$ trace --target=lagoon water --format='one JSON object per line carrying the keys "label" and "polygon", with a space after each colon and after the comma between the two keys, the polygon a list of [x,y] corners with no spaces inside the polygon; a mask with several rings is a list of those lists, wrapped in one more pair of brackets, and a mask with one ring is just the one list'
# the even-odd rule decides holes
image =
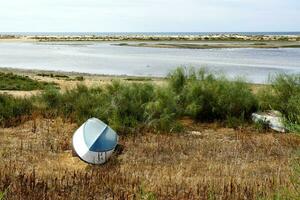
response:
{"label": "lagoon water", "polygon": [[204,67],[218,74],[223,74],[231,78],[238,76],[246,78],[249,82],[258,83],[265,83],[270,75],[278,73],[300,73],[300,48],[264,49],[191,49],[157,48],[135,47],[111,45],[113,42],[44,42],[0,42],[0,67],[10,67],[26,69],[36,69],[49,70],[70,71],[101,74],[120,75],[153,76],[166,76],[169,71],[181,65],[190,66],[197,68]]}

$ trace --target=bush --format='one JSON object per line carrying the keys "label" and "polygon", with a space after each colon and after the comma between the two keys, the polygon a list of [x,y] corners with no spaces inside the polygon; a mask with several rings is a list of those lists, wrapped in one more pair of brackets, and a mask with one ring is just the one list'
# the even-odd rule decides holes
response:
{"label": "bush", "polygon": [[104,107],[103,106],[103,96],[101,88],[88,89],[86,86],[82,85],[78,85],[76,89],[70,90],[65,93],[64,94],[62,98],[63,104],[61,111],[64,117],[66,118],[70,118],[76,122],[79,123],[83,123],[87,119],[92,117],[96,117],[101,118],[103,117],[99,114],[99,109]]}
{"label": "bush", "polygon": [[0,94],[0,125],[5,127],[9,126],[13,126],[16,125],[22,121],[22,117],[31,115],[33,108],[32,102],[31,99],[21,98],[16,98],[12,96],[3,94]]}
{"label": "bush", "polygon": [[178,107],[183,109],[182,114],[190,116],[195,119],[202,121],[225,120],[230,117],[242,119],[250,117],[251,113],[257,110],[257,100],[246,83],[240,80],[230,81],[222,77],[216,77],[209,73],[207,73],[202,69],[197,72],[191,70],[187,72],[182,69],[178,69],[170,75],[169,87],[177,94]]}
{"label": "bush", "polygon": [[95,117],[99,118],[110,125],[113,128],[119,132],[124,133],[132,133],[137,131],[141,128],[148,127],[155,131],[163,130],[164,131],[169,131],[172,129],[176,119],[176,114],[175,103],[172,104],[172,96],[163,93],[162,89],[155,88],[152,84],[140,83],[129,83],[114,81],[113,83],[103,87],[94,88],[90,89],[82,85],[78,85],[77,88],[61,93],[56,90],[47,90],[39,97],[41,108],[48,116],[55,116],[59,115],[81,124],[89,118],[91,117]]}
{"label": "bush", "polygon": [[33,90],[44,89],[50,87],[56,87],[56,84],[53,83],[41,82],[34,80],[26,76],[22,76],[16,75],[12,73],[1,73],[0,71],[0,90],[19,90],[28,91]]}
{"label": "bush", "polygon": [[300,124],[300,93],[298,94],[294,94],[296,95],[291,96],[287,103],[287,108],[286,115],[288,119],[291,123],[298,124]]}
{"label": "bush", "polygon": [[[261,110],[273,109],[278,110],[282,112],[287,122],[287,127],[299,127],[300,123],[300,75],[293,75],[281,74],[271,78],[271,86],[261,90],[258,94],[259,102],[259,106]],[[300,132],[300,129],[297,131]]]}
{"label": "bush", "polygon": [[178,108],[175,98],[175,93],[168,89],[169,88],[162,87],[158,87],[155,91],[155,97],[152,101],[147,103],[145,111],[146,121],[149,127],[151,127],[158,131],[160,130],[163,131],[175,132],[180,131],[182,127],[177,123],[176,119],[177,119],[179,115]]}
{"label": "bush", "polygon": [[169,80],[169,84],[173,91],[177,93],[181,92],[185,85],[187,80],[189,77],[187,73],[185,68],[177,68],[177,69],[173,71],[173,72],[169,74],[168,78]]}
{"label": "bush", "polygon": [[111,124],[113,128],[125,132],[133,132],[134,127],[145,126],[145,115],[144,115],[146,104],[154,99],[154,89],[153,85],[149,84],[141,83],[142,84],[134,83],[129,83],[113,82],[112,84],[107,86],[105,91],[107,100],[106,105],[106,113],[107,121]]}
{"label": "bush", "polygon": [[87,119],[91,117],[97,117],[95,111],[95,107],[101,107],[102,100],[100,99],[101,95],[99,93],[102,91],[98,88],[92,89],[88,89],[87,87],[82,85],[78,85],[76,89],[69,90],[62,94],[59,90],[51,89],[45,90],[39,98],[40,104],[40,109],[48,116],[53,117],[58,115],[76,122],[81,123]]}
{"label": "bush", "polygon": [[40,109],[42,110],[42,112],[44,115],[52,117],[58,115],[59,112],[61,108],[62,104],[61,99],[62,101],[62,96],[59,91],[60,90],[54,89],[48,89],[44,91],[43,92],[38,98],[39,100],[40,98],[41,105],[42,105]]}
{"label": "bush", "polygon": [[225,123],[231,127],[236,128],[250,119],[251,114],[260,108],[261,110],[270,109],[277,109],[283,113],[288,122],[288,126],[292,130],[300,130],[300,80],[299,76],[278,75],[273,81],[272,85],[259,92],[258,97],[253,94],[248,84],[241,80],[230,81],[223,77],[218,77],[206,72],[201,68],[198,72],[192,68],[179,68],[168,75],[168,84],[159,86],[150,83],[126,82],[114,81],[110,84],[95,88],[88,88],[83,85],[79,85],[75,88],[62,93],[58,90],[53,88],[49,88],[35,98],[27,99],[19,99],[8,96],[1,96],[1,116],[1,124],[7,124],[8,119],[19,119],[23,116],[31,113],[34,104],[39,111],[48,117],[53,117],[60,116],[80,124],[92,117],[97,117],[107,123],[118,132],[123,133],[130,133],[137,132],[143,128],[149,128],[153,131],[158,132],[173,132],[181,130],[182,127],[178,124],[177,120],[182,117],[188,116],[197,121],[220,121]]}

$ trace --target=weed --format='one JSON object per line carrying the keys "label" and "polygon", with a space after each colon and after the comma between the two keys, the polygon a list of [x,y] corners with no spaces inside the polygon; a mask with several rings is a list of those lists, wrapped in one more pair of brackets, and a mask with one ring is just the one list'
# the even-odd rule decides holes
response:
{"label": "weed", "polygon": [[155,193],[147,191],[145,189],[143,185],[142,184],[139,188],[138,199],[145,200],[155,200],[157,199]]}
{"label": "weed", "polygon": [[16,98],[12,96],[4,94],[0,94],[0,125],[3,126],[7,127],[8,126],[12,126],[23,120],[22,116],[23,117],[25,116],[32,115],[31,114],[33,110],[32,100],[31,99],[21,98]]}
{"label": "weed", "polygon": [[34,80],[26,76],[14,75],[16,74],[10,73],[1,73],[0,71],[0,90],[19,90],[28,91],[33,90],[44,89],[50,87],[56,87],[56,84],[53,83],[41,82]]}
{"label": "weed", "polygon": [[262,133],[266,133],[269,128],[269,124],[262,120],[259,120],[255,122],[255,127],[258,132]]}
{"label": "weed", "polygon": [[278,110],[283,113],[289,127],[296,131],[300,132],[298,128],[300,123],[300,75],[294,75],[280,74],[271,78],[271,83],[272,83],[270,87],[265,88],[258,93],[259,105],[261,110],[273,109]]}

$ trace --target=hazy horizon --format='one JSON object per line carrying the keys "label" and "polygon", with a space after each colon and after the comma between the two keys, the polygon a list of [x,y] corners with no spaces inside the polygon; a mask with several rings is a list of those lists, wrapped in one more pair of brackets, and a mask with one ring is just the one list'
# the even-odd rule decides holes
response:
{"label": "hazy horizon", "polygon": [[163,0],[132,0],[128,3],[121,0],[109,1],[85,0],[72,1],[70,0],[12,0],[3,2],[0,8],[0,32],[108,32],[212,32],[300,32],[300,2],[295,0],[266,0],[262,2],[257,0],[245,0],[241,1],[235,0],[175,0],[171,1]]}

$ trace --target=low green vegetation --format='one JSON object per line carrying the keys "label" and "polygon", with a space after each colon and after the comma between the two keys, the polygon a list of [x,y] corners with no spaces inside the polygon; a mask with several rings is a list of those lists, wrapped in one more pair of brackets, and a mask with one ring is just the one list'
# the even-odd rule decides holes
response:
{"label": "low green vegetation", "polygon": [[46,77],[54,78],[59,79],[69,80],[72,81],[72,80],[79,81],[83,81],[84,79],[84,77],[82,76],[77,76],[74,78],[70,78],[72,77],[63,74],[59,74],[47,73],[38,73],[37,76]]}
{"label": "low green vegetation", "polygon": [[267,43],[259,42],[255,42],[257,43],[253,43],[253,45],[267,45]]}
{"label": "low green vegetation", "polygon": [[243,119],[248,119],[252,112],[257,111],[258,104],[256,99],[249,86],[244,82],[240,80],[230,81],[223,77],[215,77],[214,75],[207,73],[203,70],[197,72],[193,69],[187,70],[180,68],[170,75],[169,81],[170,83],[170,88],[175,94],[178,104],[177,108],[181,108],[181,114],[189,116],[196,120],[205,121],[213,121],[218,120],[222,121],[234,118]]}
{"label": "low green vegetation", "polygon": [[188,73],[183,68],[179,68],[174,72],[169,75],[168,84],[165,86],[159,86],[148,83],[130,83],[115,81],[108,85],[96,88],[91,88],[81,85],[75,89],[62,93],[57,90],[46,90],[38,99],[44,114],[51,117],[59,115],[72,120],[80,124],[90,117],[97,117],[108,123],[119,132],[128,133],[133,133],[145,128],[153,130],[157,132],[175,132],[181,130],[181,126],[176,120],[187,115],[197,121],[236,121],[240,122],[248,119],[251,113],[257,110],[258,105],[255,97],[247,84],[239,80],[231,82],[224,78],[218,78],[201,70],[200,72],[192,71]]}
{"label": "low green vegetation", "polygon": [[260,109],[263,110],[273,109],[278,110],[283,113],[286,123],[287,127],[292,131],[300,132],[300,75],[291,75],[281,74],[271,78],[271,86],[266,88],[262,90],[258,93],[259,105]]}
{"label": "low green vegetation", "polygon": [[77,76],[76,75],[75,80],[80,81],[84,81],[84,77],[82,76]]}
{"label": "low green vegetation", "polygon": [[[77,88],[63,92],[53,88],[46,89],[42,94],[28,99],[17,99],[10,96],[1,95],[1,105],[3,108],[0,112],[2,125],[11,125],[12,119],[17,119],[24,115],[29,115],[34,111],[50,118],[60,116],[65,119],[73,121],[80,124],[91,117],[97,117],[108,123],[120,133],[136,133],[143,129],[148,129],[155,132],[176,132],[182,129],[178,120],[184,117],[188,117],[196,121],[209,122],[220,122],[227,126],[236,128],[250,121],[251,114],[259,110],[275,109],[282,112],[286,120],[287,126],[294,132],[299,132],[300,116],[300,77],[295,75],[278,75],[271,80],[271,85],[266,87],[257,94],[252,91],[250,85],[239,79],[231,81],[223,77],[215,76],[202,70],[197,71],[193,69],[179,68],[169,74],[166,85],[156,85],[151,83],[139,82],[114,81],[110,84],[92,88],[89,88],[83,85],[78,85]],[[266,127],[257,124],[257,128],[264,132]]]}
{"label": "low green vegetation", "polygon": [[147,77],[128,77],[130,78],[126,78],[123,80],[130,81],[152,81],[152,79]]}
{"label": "low green vegetation", "polygon": [[36,90],[45,89],[49,87],[54,87],[55,85],[54,83],[50,83],[37,81],[25,76],[16,75],[12,73],[4,73],[0,72],[0,90],[18,90],[27,91]]}
{"label": "low green vegetation", "polygon": [[[90,117],[97,117],[110,124],[114,128],[120,132],[127,133],[133,133],[141,128],[150,127],[160,127],[156,130],[165,129],[171,130],[171,126],[175,121],[175,115],[169,111],[168,107],[172,106],[161,95],[160,89],[157,88],[150,84],[142,83],[121,83],[115,80],[113,83],[103,87],[91,88],[87,88],[86,86],[80,85],[75,89],[62,93],[57,90],[46,90],[41,96],[37,97],[37,102],[39,102],[39,110],[48,117],[61,116],[76,122],[81,123]],[[170,128],[165,128],[164,126],[168,126]]]}
{"label": "low green vegetation", "polygon": [[67,78],[68,80],[69,76],[61,74],[46,73],[39,73],[36,75],[44,77],[59,78]]}
{"label": "low green vegetation", "polygon": [[[212,43],[200,43],[202,42],[194,43],[125,43],[115,44],[113,45],[124,46],[140,47],[157,48],[168,48],[189,49],[209,49],[230,48],[299,48],[299,44],[286,41],[286,42],[281,41],[281,42],[258,40],[256,42],[252,43],[247,42],[242,42],[242,41],[238,43],[236,42],[231,42],[235,40],[224,40],[222,44]],[[212,39],[208,39],[209,41],[213,41]],[[263,41],[265,42],[260,42]]]}
{"label": "low green vegetation", "polygon": [[32,99],[20,98],[16,98],[12,96],[4,94],[0,94],[0,125],[3,126],[12,126],[21,122],[28,116],[32,114],[33,110],[33,108]]}

